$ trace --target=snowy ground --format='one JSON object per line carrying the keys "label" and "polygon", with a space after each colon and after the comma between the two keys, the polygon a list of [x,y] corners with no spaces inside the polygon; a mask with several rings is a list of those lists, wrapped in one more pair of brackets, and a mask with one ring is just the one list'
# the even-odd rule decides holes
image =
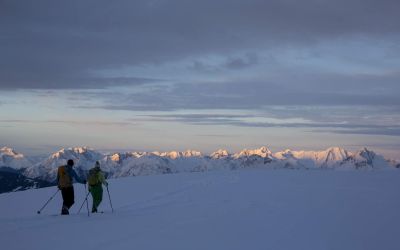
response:
{"label": "snowy ground", "polygon": [[345,250],[400,249],[400,170],[385,171],[272,170],[250,170],[245,170],[123,178],[110,180],[110,190],[115,211],[111,213],[106,191],[101,208],[106,213],[87,216],[86,209],[80,215],[75,214],[79,208],[85,195],[84,185],[75,185],[76,203],[71,210],[72,216],[55,216],[60,210],[61,198],[59,194],[39,216],[36,212],[51,195],[56,191],[55,187],[0,195],[0,240],[2,249],[54,249],[97,249],[171,249],[176,250],[203,249],[252,249],[292,249],[317,250],[332,249]]}

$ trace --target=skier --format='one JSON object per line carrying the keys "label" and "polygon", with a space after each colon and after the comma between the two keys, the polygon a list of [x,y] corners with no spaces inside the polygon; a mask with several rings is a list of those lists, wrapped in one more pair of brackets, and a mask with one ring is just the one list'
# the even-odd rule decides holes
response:
{"label": "skier", "polygon": [[71,158],[67,161],[67,165],[60,166],[58,169],[57,177],[58,187],[61,191],[63,200],[63,204],[61,212],[62,215],[68,215],[70,207],[74,204],[74,194],[73,179],[74,179],[79,183],[86,184],[86,181],[79,178],[75,171],[73,170],[74,162]]}
{"label": "skier", "polygon": [[100,163],[96,160],[95,167],[89,170],[89,174],[87,182],[88,182],[89,190],[91,193],[93,199],[92,212],[93,213],[98,213],[97,209],[102,200],[103,195],[103,191],[102,184],[108,187],[108,183],[105,179],[104,175],[100,168]]}

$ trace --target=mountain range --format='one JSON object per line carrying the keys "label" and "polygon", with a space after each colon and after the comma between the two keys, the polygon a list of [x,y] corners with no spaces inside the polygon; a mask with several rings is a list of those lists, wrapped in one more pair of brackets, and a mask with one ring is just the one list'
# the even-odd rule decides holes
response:
{"label": "mountain range", "polygon": [[43,160],[36,162],[8,147],[2,147],[0,151],[0,179],[7,180],[7,186],[3,180],[0,185],[0,192],[5,192],[47,186],[55,183],[57,168],[62,165],[69,159],[73,159],[75,163],[74,168],[81,177],[85,177],[96,161],[100,162],[102,170],[106,173],[108,178],[116,178],[130,176],[163,174],[187,172],[197,172],[224,169],[232,170],[246,168],[291,169],[363,169],[368,170],[381,169],[400,168],[400,164],[394,161],[387,160],[382,156],[366,148],[353,152],[337,147],[333,147],[320,151],[298,151],[286,150],[274,153],[266,147],[255,149],[246,149],[236,153],[230,153],[226,150],[221,149],[209,155],[203,155],[200,151],[189,150],[182,152],[173,151],[169,152],[130,152],[105,154],[87,147],[77,147],[59,150]]}

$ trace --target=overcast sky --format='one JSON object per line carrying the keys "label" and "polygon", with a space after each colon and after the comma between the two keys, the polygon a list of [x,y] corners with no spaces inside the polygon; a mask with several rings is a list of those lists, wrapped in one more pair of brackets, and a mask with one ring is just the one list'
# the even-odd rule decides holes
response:
{"label": "overcast sky", "polygon": [[315,0],[299,1],[295,0],[245,1],[226,0],[180,1],[149,0],[141,1],[70,1],[40,0],[34,1],[0,0],[0,144],[6,146],[11,146],[26,154],[39,154],[65,147],[86,145],[100,150],[177,150],[194,149],[208,153],[222,147],[232,151],[265,145],[274,150],[291,149],[322,149],[332,146],[339,146],[352,150],[366,146],[389,157],[400,159],[400,2],[395,0]]}

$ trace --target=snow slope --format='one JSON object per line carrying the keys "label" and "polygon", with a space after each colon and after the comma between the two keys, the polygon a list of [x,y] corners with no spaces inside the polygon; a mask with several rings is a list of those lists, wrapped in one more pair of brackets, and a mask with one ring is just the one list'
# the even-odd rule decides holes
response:
{"label": "snow slope", "polygon": [[36,212],[51,195],[57,190],[53,187],[0,195],[0,240],[2,248],[7,250],[20,249],[94,249],[98,250],[123,249],[223,250],[246,249],[256,250],[260,249],[349,250],[398,250],[400,246],[400,181],[400,170],[360,171],[282,170],[255,169],[244,169],[235,171],[219,171],[165,175],[129,177],[110,180],[110,190],[115,211],[111,213],[106,191],[100,209],[106,213],[88,216],[84,213],[75,214],[84,199],[85,191],[83,185],[75,185],[76,203],[71,210],[72,216],[53,216],[59,213],[61,202],[59,194],[39,216]]}

